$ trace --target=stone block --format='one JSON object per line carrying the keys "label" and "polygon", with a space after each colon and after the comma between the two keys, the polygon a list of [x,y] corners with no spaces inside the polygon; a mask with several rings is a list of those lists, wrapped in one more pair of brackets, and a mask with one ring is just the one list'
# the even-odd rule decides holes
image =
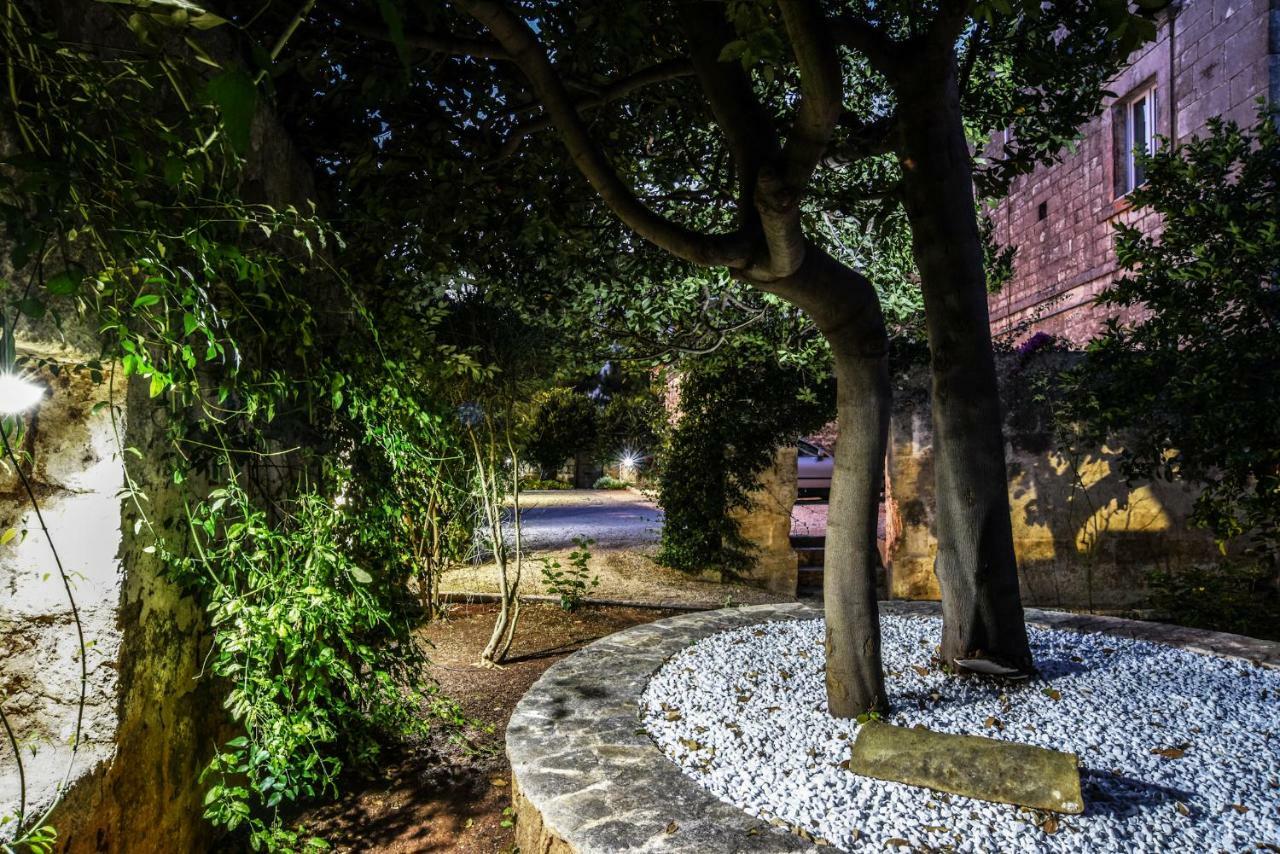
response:
{"label": "stone block", "polygon": [[1005,803],[1068,814],[1084,812],[1076,755],[1024,744],[977,736],[942,733],[922,728],[904,728],[872,720],[862,726],[852,749],[849,770],[856,774],[994,802]]}

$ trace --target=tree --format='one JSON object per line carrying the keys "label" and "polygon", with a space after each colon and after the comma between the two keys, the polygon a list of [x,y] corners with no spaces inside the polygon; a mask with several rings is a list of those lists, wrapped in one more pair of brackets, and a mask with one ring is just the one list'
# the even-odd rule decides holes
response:
{"label": "tree", "polygon": [[553,479],[568,458],[576,452],[591,447],[597,437],[597,416],[596,405],[589,397],[570,388],[556,387],[540,393],[533,399],[534,411],[531,415],[526,442],[526,455],[538,466],[541,479]]}
{"label": "tree", "polygon": [[[944,598],[943,657],[954,663],[984,657],[1019,672],[1032,667],[1019,603],[973,182],[988,192],[1037,161],[1048,161],[1100,105],[1102,88],[1128,52],[1153,29],[1122,1],[1057,3],[821,3],[811,0],[658,3],[505,3],[500,0],[454,0],[453,9],[380,3],[377,18],[353,2],[317,18],[312,50],[297,62],[299,81],[278,80],[294,99],[322,97],[334,110],[305,110],[310,128],[326,122],[325,162],[352,167],[334,183],[349,204],[417,210],[432,232],[413,252],[447,256],[475,274],[539,284],[560,270],[563,290],[630,264],[675,279],[698,267],[715,283],[715,271],[804,309],[827,340],[833,356],[841,427],[828,537],[828,690],[830,710],[843,716],[885,706],[874,583],[876,515],[886,440],[889,396],[886,326],[877,293],[829,225],[872,227],[902,216],[911,229],[934,366],[934,409],[939,503],[939,572]],[[970,142],[1006,127],[1013,139],[975,174]],[[379,42],[395,45],[403,67],[389,72]],[[442,222],[470,236],[439,249]],[[627,231],[607,221],[603,205]]]}
{"label": "tree", "polygon": [[1276,281],[1280,244],[1280,137],[1273,113],[1264,112],[1251,130],[1211,119],[1206,137],[1159,149],[1147,162],[1146,182],[1130,196],[1134,206],[1148,206],[1162,218],[1159,234],[1146,234],[1131,226],[1118,227],[1115,247],[1125,274],[1097,298],[1119,314],[1090,344],[1083,361],[1060,378],[1063,392],[1058,418],[1069,442],[1096,446],[1119,434],[1122,443],[1121,466],[1127,477],[1175,479],[1204,486],[1196,501],[1193,518],[1225,543],[1241,539],[1248,553],[1274,575],[1280,558],[1280,400],[1258,392],[1273,383],[1280,363],[1280,298]]}

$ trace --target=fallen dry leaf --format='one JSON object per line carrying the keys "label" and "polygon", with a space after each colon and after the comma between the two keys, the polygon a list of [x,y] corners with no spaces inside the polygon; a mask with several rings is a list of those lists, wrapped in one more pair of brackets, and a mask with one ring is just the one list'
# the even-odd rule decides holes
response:
{"label": "fallen dry leaf", "polygon": [[1055,701],[1060,701],[1062,696],[1060,691],[1056,689],[1047,687],[1042,690],[1042,693],[1046,696]]}
{"label": "fallen dry leaf", "polygon": [[679,828],[679,826],[675,821],[671,821],[665,828],[665,832],[668,834],[673,834],[677,832]]}
{"label": "fallen dry leaf", "polygon": [[1166,748],[1156,748],[1149,751],[1154,755],[1158,755],[1168,759],[1177,759],[1182,758],[1185,754],[1185,750],[1177,747],[1168,747]]}

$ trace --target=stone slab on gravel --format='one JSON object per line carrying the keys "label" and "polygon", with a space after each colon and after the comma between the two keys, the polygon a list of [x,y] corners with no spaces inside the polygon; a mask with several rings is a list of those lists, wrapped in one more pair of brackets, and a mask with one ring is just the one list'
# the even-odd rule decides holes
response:
{"label": "stone slab on gravel", "polygon": [[861,727],[851,753],[849,770],[856,774],[983,800],[1076,815],[1084,810],[1076,755],[1036,746],[971,735],[936,732],[923,727],[905,728],[872,720]]}

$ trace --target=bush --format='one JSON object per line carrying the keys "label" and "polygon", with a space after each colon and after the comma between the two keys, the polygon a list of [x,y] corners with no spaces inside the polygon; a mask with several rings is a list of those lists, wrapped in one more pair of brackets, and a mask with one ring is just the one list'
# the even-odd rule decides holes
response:
{"label": "bush", "polygon": [[1161,618],[1180,625],[1235,633],[1280,641],[1280,592],[1270,570],[1255,563],[1228,561],[1214,567],[1199,567],[1173,572],[1153,571],[1149,577],[1152,593],[1152,604]]}
{"label": "bush", "polygon": [[572,488],[572,484],[562,481],[550,479],[544,479],[529,477],[521,479],[520,490],[567,490]]}
{"label": "bush", "polygon": [[542,479],[553,479],[566,460],[579,451],[593,447],[597,434],[597,417],[596,404],[587,396],[572,389],[560,387],[541,392],[534,399],[534,409],[528,425],[526,456],[538,466]]}
{"label": "bush", "polygon": [[1113,320],[1089,346],[1082,364],[1062,376],[1063,404],[1057,418],[1067,443],[1097,447],[1118,434],[1123,437],[1122,469],[1128,477],[1176,480],[1200,486],[1192,520],[1212,531],[1219,541],[1235,540],[1274,571],[1280,554],[1280,396],[1270,393],[1280,364],[1276,331],[1280,294],[1276,288],[1276,261],[1280,253],[1280,132],[1266,113],[1251,131],[1211,119],[1207,136],[1176,147],[1166,146],[1147,160],[1147,182],[1132,194],[1132,202],[1159,214],[1163,224],[1158,235],[1148,235],[1129,225],[1117,228],[1117,255],[1125,273],[1098,301],[1137,320]]}
{"label": "bush", "polygon": [[768,467],[777,448],[821,427],[834,417],[834,384],[828,380],[815,386],[811,372],[782,364],[774,347],[746,342],[708,359],[690,362],[680,385],[681,415],[660,451],[659,502],[665,512],[658,562],[687,572],[712,568],[735,573],[749,568],[754,559],[750,545],[743,539],[731,511],[745,507],[762,471]]}
{"label": "bush", "polygon": [[625,481],[606,475],[598,479],[594,484],[595,489],[618,490],[627,488],[629,484]]}
{"label": "bush", "polygon": [[557,561],[552,558],[541,558],[542,564],[541,574],[547,589],[559,598],[559,605],[563,610],[571,612],[580,607],[587,593],[599,584],[599,576],[590,576],[588,566],[591,556],[589,548],[596,541],[582,537],[574,537],[573,541],[575,548],[568,557],[570,567],[566,569]]}

